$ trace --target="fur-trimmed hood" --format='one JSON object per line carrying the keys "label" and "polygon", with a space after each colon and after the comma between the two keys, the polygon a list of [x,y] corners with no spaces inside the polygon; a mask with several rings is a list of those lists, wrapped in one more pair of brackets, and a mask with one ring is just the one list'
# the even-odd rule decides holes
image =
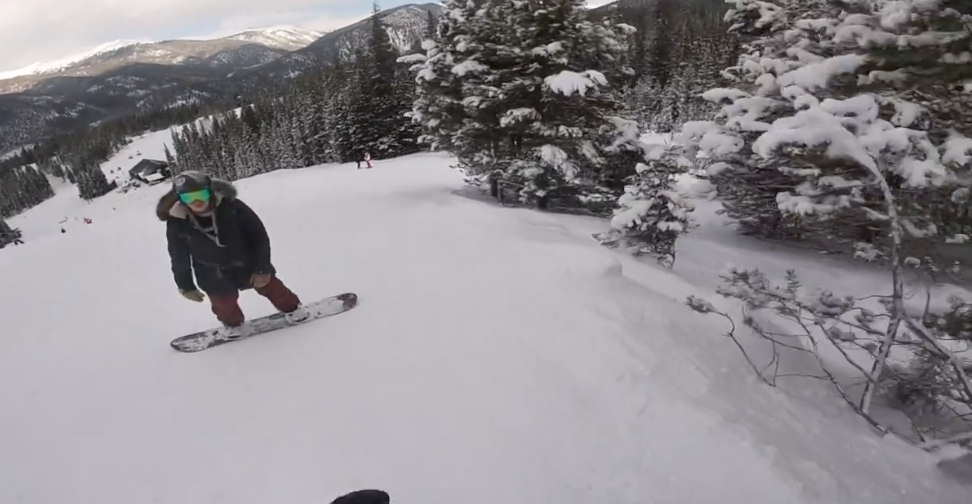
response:
{"label": "fur-trimmed hood", "polygon": [[[160,221],[165,221],[171,218],[188,219],[188,210],[179,200],[174,190],[170,189],[167,193],[160,198],[156,208],[156,215]],[[211,188],[217,206],[224,200],[231,200],[237,197],[237,190],[231,182],[214,178],[211,182]]]}

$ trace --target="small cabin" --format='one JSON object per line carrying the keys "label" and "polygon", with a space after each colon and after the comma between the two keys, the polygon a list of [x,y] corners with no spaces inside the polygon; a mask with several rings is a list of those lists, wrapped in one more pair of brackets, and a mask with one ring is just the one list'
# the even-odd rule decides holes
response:
{"label": "small cabin", "polygon": [[149,184],[155,184],[163,181],[171,177],[171,173],[168,164],[164,161],[149,159],[142,159],[128,171],[130,176],[134,180],[139,180]]}

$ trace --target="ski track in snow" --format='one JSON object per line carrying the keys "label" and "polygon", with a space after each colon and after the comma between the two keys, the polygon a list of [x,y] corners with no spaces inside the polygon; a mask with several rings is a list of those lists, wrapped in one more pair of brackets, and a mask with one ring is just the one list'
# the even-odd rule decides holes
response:
{"label": "ski track in snow", "polygon": [[[0,398],[0,502],[60,503],[289,504],[326,502],[343,492],[366,486],[386,489],[396,504],[495,503],[659,504],[968,503],[972,494],[934,471],[931,457],[899,441],[877,438],[825,386],[814,383],[779,391],[760,385],[724,332],[723,319],[695,314],[683,302],[692,293],[728,307],[712,290],[727,263],[765,267],[772,274],[800,259],[759,248],[712,224],[680,240],[676,271],[670,272],[602,248],[589,235],[607,225],[601,220],[503,208],[455,195],[464,182],[443,156],[422,154],[378,162],[371,171],[346,165],[279,171],[236,182],[240,195],[267,223],[279,276],[307,301],[350,290],[359,294],[361,305],[348,313],[194,354],[178,354],[167,347],[171,338],[215,325],[207,304],[192,304],[179,296],[170,276],[163,226],[152,214],[163,185],[81,202],[72,186],[60,187],[58,196],[8,222],[24,230],[25,245],[0,251],[0,288]],[[251,317],[271,313],[270,305],[249,291],[240,300]],[[882,279],[860,273],[840,283],[879,285]],[[834,274],[819,257],[795,264]],[[57,222],[67,216],[71,225],[62,235]],[[74,217],[91,217],[91,226],[73,222]]]}

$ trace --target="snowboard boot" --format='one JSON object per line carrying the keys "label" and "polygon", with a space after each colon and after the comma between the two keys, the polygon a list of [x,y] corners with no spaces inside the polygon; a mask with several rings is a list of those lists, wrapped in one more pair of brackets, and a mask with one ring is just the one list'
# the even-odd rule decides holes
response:
{"label": "snowboard boot", "polygon": [[252,328],[245,323],[237,326],[232,326],[224,325],[218,329],[215,336],[219,339],[227,340],[231,341],[243,338],[252,334]]}
{"label": "snowboard boot", "polygon": [[285,314],[285,318],[288,324],[294,324],[302,322],[309,318],[310,314],[306,308],[302,304],[298,304],[297,308],[291,312]]}

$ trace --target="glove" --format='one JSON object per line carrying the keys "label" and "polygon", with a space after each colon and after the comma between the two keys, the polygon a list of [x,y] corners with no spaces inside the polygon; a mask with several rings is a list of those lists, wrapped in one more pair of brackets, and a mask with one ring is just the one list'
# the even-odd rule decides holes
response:
{"label": "glove", "polygon": [[256,288],[262,288],[269,284],[272,278],[272,274],[253,274],[251,277],[251,284]]}
{"label": "glove", "polygon": [[179,290],[180,294],[189,300],[196,302],[202,302],[205,297],[203,293],[198,290],[194,289],[192,290]]}

